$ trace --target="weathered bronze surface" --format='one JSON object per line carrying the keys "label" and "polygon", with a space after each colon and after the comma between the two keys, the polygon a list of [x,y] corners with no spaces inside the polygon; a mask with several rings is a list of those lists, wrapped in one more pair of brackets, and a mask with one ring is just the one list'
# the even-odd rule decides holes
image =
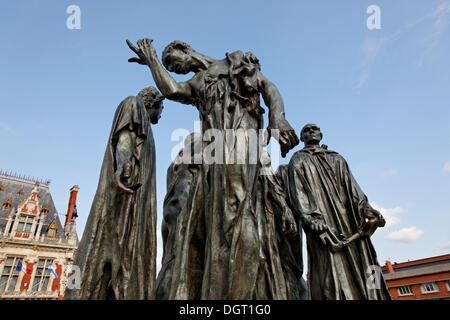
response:
{"label": "weathered bronze surface", "polygon": [[[188,198],[178,217],[173,248],[175,256],[168,299],[287,299],[288,294],[278,249],[273,215],[267,207],[266,198],[266,186],[260,174],[262,163],[247,163],[241,164],[202,164],[192,182]],[[162,60],[168,70],[183,74],[194,72],[194,76],[186,82],[176,82],[161,65],[150,39],[138,40],[138,49],[127,40],[129,47],[139,56],[128,60],[149,66],[156,84],[166,98],[186,104],[195,105],[199,111],[203,132],[209,129],[226,130],[248,129],[262,130],[262,109],[259,105],[261,93],[269,110],[269,129],[279,129],[279,140],[283,156],[299,142],[295,133],[284,117],[284,106],[277,88],[262,75],[258,61],[252,53],[232,52],[224,60],[216,60],[195,51],[187,44],[179,41],[172,42],[164,51]],[[245,139],[239,147],[244,160],[250,151],[249,139]],[[225,145],[234,145],[234,141],[225,141]],[[286,229],[296,226],[288,223]],[[294,221],[286,216],[285,221]]]}
{"label": "weathered bronze surface", "polygon": [[311,299],[357,300],[362,299],[390,299],[390,295],[383,278],[381,272],[375,275],[380,277],[377,289],[370,280],[371,271],[370,266],[379,266],[374,248],[369,238],[376,228],[384,226],[385,222],[381,214],[370,206],[367,198],[352,175],[346,161],[336,152],[328,150],[326,146],[318,146],[323,136],[318,125],[308,124],[301,130],[301,140],[305,143],[305,147],[294,154],[289,164],[289,186],[290,198],[293,209],[300,215],[307,238],[309,269],[308,285]]}
{"label": "weathered bronze surface", "polygon": [[[177,157],[167,170],[167,192],[164,200],[163,215],[163,219],[161,228],[163,244],[163,253],[161,269],[158,274],[156,285],[156,299],[163,300],[167,300],[169,296],[172,277],[174,271],[174,262],[175,258],[174,245],[176,226],[179,215],[182,209],[186,204],[192,182],[199,169],[199,165],[194,163],[193,159],[196,150],[202,150],[195,145],[201,142],[201,138],[192,133],[184,141],[185,146],[179,153]],[[190,163],[184,163],[185,153],[190,153]]]}
{"label": "weathered bronze surface", "polygon": [[81,241],[74,257],[74,265],[79,266],[81,270],[81,289],[66,289],[64,299],[155,299],[156,255],[156,214],[155,151],[154,140],[150,123],[156,124],[160,116],[163,98],[155,88],[150,87],[141,91],[137,97],[129,97],[120,103],[116,111],[102,166],[97,190]]}
{"label": "weathered bronze surface", "polygon": [[291,237],[284,236],[282,223],[278,219],[277,227],[278,239],[278,243],[283,270],[285,276],[288,292],[288,299],[293,300],[305,300],[309,299],[307,285],[303,277],[304,272],[303,253],[303,246],[302,225],[300,217],[295,209],[293,209],[289,199],[289,188],[288,165],[280,165],[277,169],[276,176],[278,183],[284,190],[284,194],[279,194],[285,198],[286,205],[293,213],[298,232],[297,232]]}
{"label": "weathered bronze surface", "polygon": [[[97,190],[83,236],[73,262],[81,268],[81,289],[66,289],[64,299],[308,299],[391,299],[381,272],[375,288],[368,280],[374,266],[379,267],[370,236],[386,223],[381,214],[372,207],[353,177],[345,160],[337,153],[320,144],[322,134],[318,125],[308,124],[300,131],[305,147],[294,154],[289,164],[278,167],[277,174],[272,171],[270,155],[261,148],[273,137],[280,143],[283,158],[300,141],[285,118],[283,102],[277,88],[262,74],[258,59],[251,53],[235,52],[226,54],[225,59],[217,60],[197,52],[184,42],[174,41],[165,48],[162,58],[165,69],[159,61],[151,39],[138,40],[138,49],[127,40],[128,47],[139,56],[129,60],[149,67],[157,86],[166,98],[196,107],[199,111],[202,133],[188,137],[182,150],[167,171],[167,192],[164,202],[162,232],[164,250],[161,269],[156,280],[156,211],[155,146],[150,123],[156,124],[161,114],[163,97],[153,86],[142,90],[137,97],[127,97],[117,108],[104,158]],[[204,136],[209,129],[221,133],[222,150],[216,149],[213,154],[222,153],[224,162],[205,162]],[[269,109],[269,122],[264,141],[254,141],[249,132],[263,129],[263,109],[260,105],[260,94]],[[303,278],[302,227],[307,235],[308,259],[308,289]],[[166,70],[180,74],[195,73],[187,82],[176,82]],[[229,162],[233,149],[235,154],[237,162]],[[239,137],[227,134],[229,130],[240,133]],[[257,150],[257,161],[253,162],[253,150]]]}

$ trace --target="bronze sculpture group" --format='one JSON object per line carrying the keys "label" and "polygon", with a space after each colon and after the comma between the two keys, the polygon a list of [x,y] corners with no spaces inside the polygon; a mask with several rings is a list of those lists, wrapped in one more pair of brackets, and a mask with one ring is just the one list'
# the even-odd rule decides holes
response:
{"label": "bronze sculpture group", "polygon": [[[367,266],[378,266],[375,251],[369,238],[376,228],[384,226],[384,220],[380,213],[373,209],[351,174],[346,162],[339,154],[319,145],[322,135],[317,125],[307,124],[299,134],[306,147],[295,153],[288,166],[280,166],[275,175],[272,171],[269,154],[262,149],[272,137],[278,140],[283,158],[300,141],[285,117],[283,101],[277,87],[262,74],[258,59],[251,53],[235,52],[226,54],[225,59],[217,60],[197,52],[184,42],[174,41],[165,48],[160,62],[150,39],[138,40],[137,48],[127,40],[127,45],[138,56],[129,60],[149,67],[159,92],[154,87],[146,88],[135,97],[128,97],[118,107],[105,154],[98,187],[87,223],[73,263],[81,268],[81,288],[66,290],[65,299],[258,299],[390,299],[383,279],[375,290],[367,286]],[[150,123],[156,124],[161,114],[163,98],[195,106],[199,112],[202,133],[188,136],[184,147],[167,171],[167,192],[164,202],[162,230],[164,249],[161,270],[156,278],[156,219],[155,148]],[[302,229],[306,232],[309,261],[308,281],[303,280]],[[265,137],[255,140],[253,133],[263,130],[263,109],[260,105],[260,94],[269,110],[269,121]],[[221,139],[212,152],[203,144],[211,132]],[[176,82],[167,71],[180,74],[195,73],[187,82]],[[197,156],[204,160],[199,163],[192,161]]]}

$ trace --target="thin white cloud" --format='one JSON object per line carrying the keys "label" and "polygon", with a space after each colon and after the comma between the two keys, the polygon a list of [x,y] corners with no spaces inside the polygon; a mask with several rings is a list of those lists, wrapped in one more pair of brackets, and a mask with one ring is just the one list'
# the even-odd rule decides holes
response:
{"label": "thin white cloud", "polygon": [[6,124],[2,122],[0,122],[0,129],[3,131],[5,131],[15,136],[16,134],[15,130],[11,128],[11,127]]}
{"label": "thin white cloud", "polygon": [[446,163],[445,163],[443,167],[443,170],[446,172],[450,172],[450,161]]}
{"label": "thin white cloud", "polygon": [[404,228],[397,231],[391,233],[385,236],[385,239],[398,242],[411,243],[416,241],[422,237],[424,233],[424,231],[419,229],[418,230],[416,226],[412,226],[408,228]]}
{"label": "thin white cloud", "polygon": [[450,241],[447,242],[443,243],[442,242],[439,246],[440,249],[450,250]]}
{"label": "thin white cloud", "polygon": [[400,222],[400,218],[396,215],[402,214],[407,212],[407,209],[399,206],[397,206],[393,208],[383,208],[376,203],[370,203],[371,206],[382,214],[386,221],[386,223],[385,228],[389,228],[394,226],[396,225]]}
{"label": "thin white cloud", "polygon": [[355,89],[359,89],[364,85],[368,78],[373,64],[382,51],[392,42],[397,41],[402,35],[402,34],[415,27],[421,23],[428,20],[434,20],[431,34],[428,35],[427,43],[418,64],[419,68],[422,65],[425,59],[439,43],[443,37],[443,35],[450,23],[450,1],[446,1],[438,5],[435,10],[426,14],[412,22],[407,24],[396,32],[387,37],[382,36],[378,37],[374,37],[372,36],[365,39],[359,50],[360,54],[362,58],[360,68],[360,74],[358,82],[355,87]]}
{"label": "thin white cloud", "polygon": [[359,50],[362,57],[361,72],[359,80],[355,87],[356,89],[360,89],[365,83],[370,73],[371,65],[373,64],[377,57],[386,45],[388,43],[388,39],[384,37],[370,37],[366,38]]}
{"label": "thin white cloud", "polygon": [[381,174],[382,177],[386,177],[394,175],[398,173],[399,172],[395,169],[390,169],[383,171]]}
{"label": "thin white cloud", "polygon": [[428,42],[423,52],[420,60],[418,65],[422,66],[426,57],[431,53],[438,44],[442,38],[445,31],[450,24],[450,2],[444,2],[439,5],[433,13],[428,16],[434,20],[432,29],[432,33],[429,35]]}

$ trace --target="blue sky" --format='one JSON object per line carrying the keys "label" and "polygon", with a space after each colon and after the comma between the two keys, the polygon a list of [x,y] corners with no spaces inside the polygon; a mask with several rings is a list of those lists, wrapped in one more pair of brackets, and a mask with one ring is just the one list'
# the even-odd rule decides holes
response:
{"label": "blue sky", "polygon": [[[78,200],[78,232],[81,237],[97,185],[100,169],[115,109],[122,99],[154,83],[147,68],[126,62],[133,55],[124,42],[127,38],[134,41],[150,36],[159,55],[167,44],[176,39],[188,42],[198,51],[219,59],[234,50],[251,51],[260,59],[263,74],[278,86],[284,100],[287,119],[297,131],[306,123],[318,123],[324,134],[323,142],[346,158],[354,175],[371,202],[386,215],[389,225],[375,234],[373,240],[381,264],[388,258],[396,262],[450,253],[450,207],[447,202],[450,195],[450,1],[383,1],[379,0],[327,1],[128,1],[52,1],[0,2],[0,149],[0,169],[53,180],[50,187],[57,208],[62,216],[66,213],[70,186],[80,185]],[[166,186],[165,175],[171,160],[171,151],[180,141],[171,141],[171,133],[180,127],[193,132],[198,115],[195,108],[167,101],[160,123],[153,128],[156,142],[158,211],[160,216]],[[81,8],[81,30],[70,30],[66,27],[67,7],[74,4]],[[381,30],[369,30],[366,25],[368,5],[377,4],[381,10]],[[287,163],[299,146],[280,162]],[[179,80],[188,80],[187,76],[175,76]]]}

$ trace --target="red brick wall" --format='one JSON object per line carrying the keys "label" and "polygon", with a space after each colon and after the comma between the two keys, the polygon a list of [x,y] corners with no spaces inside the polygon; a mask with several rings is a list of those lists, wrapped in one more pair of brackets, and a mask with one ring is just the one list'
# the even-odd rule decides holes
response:
{"label": "red brick wall", "polygon": [[[406,278],[394,280],[387,280],[386,282],[389,289],[394,300],[404,300],[427,299],[431,299],[450,296],[450,292],[446,285],[446,280],[450,278],[450,272],[444,272],[444,273],[428,275]],[[422,293],[421,287],[421,283],[425,283],[428,282],[436,282],[440,292],[432,293]],[[405,286],[409,284],[415,295],[399,296],[397,286]]]}

